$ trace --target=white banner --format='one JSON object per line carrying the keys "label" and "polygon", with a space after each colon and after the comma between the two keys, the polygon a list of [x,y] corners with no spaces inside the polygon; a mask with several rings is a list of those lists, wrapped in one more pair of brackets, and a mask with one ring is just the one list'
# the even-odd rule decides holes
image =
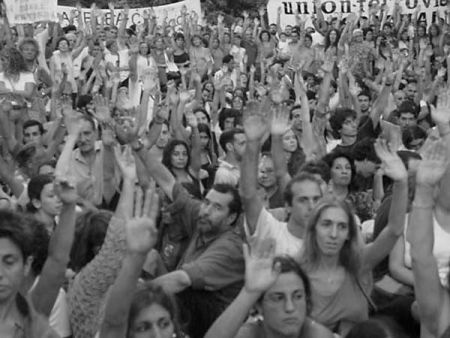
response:
{"label": "white banner", "polygon": [[[282,7],[281,18],[281,25],[283,28],[287,25],[295,26],[296,22],[295,15],[298,12],[309,16],[316,12],[314,0],[293,1],[269,0],[267,7],[269,19],[270,23],[277,23],[277,12],[279,7]],[[350,13],[358,13],[362,8],[363,15],[368,16],[369,10],[369,6],[375,6],[379,4],[386,4],[388,9],[388,13],[392,13],[395,2],[391,0],[322,0],[322,10],[325,16],[336,16],[341,13],[344,17]],[[444,17],[444,10],[446,10],[447,0],[400,0],[399,3],[402,10],[402,14],[407,15],[412,15],[420,5],[418,21],[430,25],[436,16]]]}
{"label": "white banner", "polygon": [[56,15],[57,7],[57,0],[4,0],[6,8],[6,12],[9,22],[11,25],[32,23],[40,21],[56,21],[57,17]]}
{"label": "white banner", "polygon": [[[189,13],[195,11],[198,15],[200,19],[201,15],[201,7],[200,0],[184,0],[176,3],[167,5],[143,8],[133,8],[129,10],[128,26],[134,24],[138,25],[143,22],[143,14],[144,10],[149,11],[152,7],[157,17],[159,25],[166,15],[169,20],[169,25],[176,25],[180,23],[181,19],[180,13],[183,6],[187,7]],[[114,25],[118,26],[123,19],[121,8],[114,11],[114,17],[111,16],[111,12],[108,10],[102,10],[105,14],[105,24],[110,25],[112,19],[114,21]],[[69,23],[70,12],[77,9],[75,7],[65,6],[58,6],[58,13],[62,15],[64,20],[63,27]],[[89,23],[91,18],[90,8],[83,8],[81,13],[85,23]],[[77,17],[81,14],[77,11]],[[36,0],[29,0],[34,1]]]}

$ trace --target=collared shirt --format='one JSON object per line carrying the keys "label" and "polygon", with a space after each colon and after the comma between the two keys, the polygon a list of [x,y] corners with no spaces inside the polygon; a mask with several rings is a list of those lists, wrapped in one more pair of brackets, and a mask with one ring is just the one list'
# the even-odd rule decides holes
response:
{"label": "collared shirt", "polygon": [[[69,175],[74,179],[76,184],[84,183],[88,184],[90,180],[93,188],[93,193],[88,196],[83,196],[95,205],[101,205],[103,200],[104,184],[103,160],[104,152],[104,148],[101,141],[97,141],[95,144],[95,158],[93,163],[89,163],[83,156],[78,148],[73,151],[72,154],[69,171]],[[115,183],[116,187],[118,186],[118,178]]]}
{"label": "collared shirt", "polygon": [[218,301],[223,305],[228,304],[237,296],[243,284],[245,266],[242,251],[242,236],[237,232],[237,228],[227,230],[214,236],[206,238],[198,231],[197,226],[201,202],[190,197],[181,185],[175,184],[173,191],[173,198],[180,208],[179,211],[183,216],[183,225],[193,234],[188,246],[181,260],[178,265],[178,269],[184,270],[189,276],[192,282],[191,287],[194,290],[210,291],[212,297]]}
{"label": "collared shirt", "polygon": [[224,160],[222,160],[218,159],[219,166],[216,172],[215,177],[214,184],[219,184],[221,183],[226,184],[230,184],[234,186],[238,186],[240,178],[240,168]]}

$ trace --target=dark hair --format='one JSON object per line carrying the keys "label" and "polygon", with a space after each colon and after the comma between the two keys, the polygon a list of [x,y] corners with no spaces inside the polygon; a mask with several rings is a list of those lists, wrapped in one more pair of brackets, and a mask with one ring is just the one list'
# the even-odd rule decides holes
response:
{"label": "dark hair", "polygon": [[54,182],[54,177],[51,175],[38,175],[34,177],[30,180],[30,181],[27,188],[28,193],[29,201],[26,207],[27,211],[31,213],[34,213],[38,210],[34,207],[33,203],[33,200],[40,200],[42,191],[47,184],[50,184]]}
{"label": "dark hair", "polygon": [[50,236],[48,231],[43,223],[38,221],[34,218],[30,218],[30,223],[31,229],[33,233],[31,247],[33,259],[31,267],[33,275],[37,276],[40,274],[47,258],[48,254],[48,249],[50,240]]}
{"label": "dark hair", "polygon": [[231,214],[237,214],[238,217],[241,212],[242,212],[242,207],[241,200],[239,192],[237,188],[230,184],[222,183],[217,183],[212,186],[211,190],[214,190],[222,194],[230,194],[232,197],[232,199],[228,206],[230,215]]}
{"label": "dark hair", "polygon": [[40,50],[38,42],[35,39],[31,38],[24,38],[20,43],[18,46],[18,48],[22,53],[23,51],[23,47],[28,44],[33,45],[35,48],[36,52],[35,59],[39,56]]}
{"label": "dark hair", "polygon": [[181,145],[185,147],[187,152],[188,159],[187,164],[185,169],[187,170],[190,164],[190,149],[188,145],[185,141],[174,139],[169,142],[164,149],[162,159],[162,164],[172,172],[172,165],[171,158],[172,154],[177,146]]}
{"label": "dark hair", "polygon": [[330,178],[330,169],[328,165],[325,161],[321,160],[317,160],[319,161],[309,161],[305,163],[300,167],[299,172],[300,173],[306,173],[314,175],[320,175],[322,179],[326,182],[329,182]]}
{"label": "dark hair", "polygon": [[[177,305],[173,297],[164,291],[162,287],[151,283],[146,283],[138,287],[140,288],[134,293],[128,317],[128,332],[132,326],[134,321],[144,309],[148,308],[153,304],[157,304],[164,308],[169,314],[173,323],[176,337],[181,337],[181,331],[179,325],[179,315]],[[127,338],[129,334],[127,332]]]}
{"label": "dark hair", "polygon": [[69,40],[65,37],[64,36],[60,37],[57,41],[56,46],[58,50],[59,48],[59,44],[63,41],[65,41],[69,47],[70,45]]}
{"label": "dark hair", "polygon": [[19,168],[26,168],[32,163],[37,152],[37,148],[36,145],[32,144],[27,144],[29,145],[26,145],[17,153],[16,158],[17,163]]}
{"label": "dark hair", "polygon": [[75,235],[70,255],[70,267],[73,271],[78,272],[96,256],[97,252],[96,250],[102,246],[104,241],[108,226],[112,216],[111,212],[104,210],[90,210],[77,217]]}
{"label": "dark hair", "polygon": [[345,158],[349,162],[351,169],[351,179],[350,183],[348,187],[349,191],[353,190],[356,174],[356,168],[355,166],[353,157],[351,156],[347,153],[343,151],[336,150],[328,154],[323,157],[323,161],[327,163],[330,169],[330,174],[334,163],[338,158]]}
{"label": "dark hair", "polygon": [[403,330],[399,327],[397,323],[391,319],[386,317],[379,317],[377,318],[372,318],[365,321],[359,323],[354,326],[347,335],[346,338],[358,338],[362,337],[367,338],[406,338],[407,336]]}
{"label": "dark hair", "polygon": [[372,99],[371,94],[369,90],[362,90],[358,95],[358,99],[361,96],[365,96],[369,98],[369,102]]}
{"label": "dark hair", "polygon": [[193,112],[194,115],[199,112],[203,113],[206,117],[209,123],[211,122],[211,118],[210,116],[204,108],[199,107],[199,108],[194,109]]}
{"label": "dark hair", "polygon": [[[306,314],[309,315],[312,309],[312,305],[311,284],[309,278],[305,272],[302,268],[292,257],[288,256],[277,256],[274,260],[274,265],[277,264],[280,268],[280,274],[293,273],[297,275],[302,280],[304,287],[305,291],[306,307]],[[263,299],[264,295],[260,298],[260,302]]]}
{"label": "dark hair", "polygon": [[307,181],[309,181],[317,184],[320,191],[320,187],[321,183],[313,174],[305,172],[301,172],[295,176],[290,180],[286,186],[284,193],[284,198],[287,205],[292,206],[293,194],[293,193],[292,189],[295,184],[300,183]]}
{"label": "dark hair", "polygon": [[234,57],[233,56],[228,54],[229,55],[225,55],[222,60],[223,64],[227,64],[233,60],[234,60]]}
{"label": "dark hair", "polygon": [[406,126],[402,131],[402,138],[403,144],[407,149],[411,149],[411,143],[415,140],[420,139],[424,139],[424,141],[427,137],[427,134],[425,130],[419,126],[415,125],[410,125],[412,126]]}
{"label": "dark hair", "polygon": [[355,143],[352,149],[352,156],[354,160],[359,161],[368,160],[376,163],[380,163],[380,161],[375,151],[374,146],[375,139],[370,138],[366,138],[362,140]]}
{"label": "dark hair", "polygon": [[413,114],[415,118],[417,118],[420,112],[420,107],[416,104],[410,100],[406,100],[402,102],[397,111],[398,118],[399,117],[404,113],[409,113]]}
{"label": "dark hair", "polygon": [[4,238],[8,239],[12,242],[18,247],[22,254],[24,260],[28,257],[32,255],[32,239],[33,235],[30,224],[30,220],[21,213],[3,210],[0,210],[0,238]]}
{"label": "dark hair", "polygon": [[45,133],[42,123],[36,120],[32,119],[29,120],[25,121],[22,128],[22,129],[24,133],[26,129],[30,127],[37,126],[38,126],[39,131],[41,134],[41,135]]}
{"label": "dark hair", "polygon": [[238,134],[243,134],[245,133],[243,129],[239,128],[233,128],[235,129],[228,130],[224,132],[220,135],[219,142],[220,145],[224,152],[227,153],[227,150],[226,145],[229,143],[233,143],[235,135]]}
{"label": "dark hair", "polygon": [[2,57],[7,60],[7,64],[4,65],[4,73],[7,78],[18,75],[23,72],[29,72],[24,59],[20,51],[13,47],[6,47],[0,52]]}
{"label": "dark hair", "polygon": [[357,119],[356,118],[357,115],[355,111],[349,108],[337,108],[332,114],[330,119],[330,123],[331,127],[335,132],[339,132],[342,128],[342,126],[347,118],[350,117]]}
{"label": "dark hair", "polygon": [[209,137],[211,140],[211,131],[208,125],[203,123],[199,123],[198,126],[198,132],[201,133],[206,133]]}
{"label": "dark hair", "polygon": [[264,30],[261,31],[259,35],[259,38],[262,42],[262,38],[263,34],[267,34],[269,38],[269,42],[272,38],[272,37],[269,31],[264,29]]}

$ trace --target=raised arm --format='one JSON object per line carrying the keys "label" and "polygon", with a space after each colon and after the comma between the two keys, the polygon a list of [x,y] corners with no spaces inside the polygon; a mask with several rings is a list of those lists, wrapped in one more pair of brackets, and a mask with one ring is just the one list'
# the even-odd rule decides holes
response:
{"label": "raised arm", "polygon": [[278,109],[273,115],[271,123],[271,151],[274,164],[275,174],[283,192],[291,178],[288,172],[288,168],[284,149],[283,148],[283,143],[282,138],[289,128],[289,113],[284,110]]}
{"label": "raised arm", "polygon": [[156,243],[157,237],[156,220],[159,206],[158,201],[158,195],[151,190],[147,190],[144,201],[138,201],[144,206],[142,210],[135,209],[134,218],[127,222],[126,226],[127,248],[127,252],[123,262],[122,267],[116,280],[111,289],[105,308],[105,314],[100,333],[100,338],[122,338],[127,335],[128,327],[128,318],[131,305],[136,286],[148,253]]}
{"label": "raised arm", "polygon": [[76,215],[75,210],[76,202],[78,197],[76,192],[75,185],[64,178],[58,177],[55,183],[55,190],[63,204],[59,222],[51,237],[48,250],[48,256],[42,269],[38,283],[31,293],[32,301],[35,308],[39,313],[49,316],[53,308],[61,287],[64,284],[66,267],[69,262],[70,252],[74,239]]}
{"label": "raised arm", "polygon": [[251,236],[256,229],[257,222],[263,206],[262,201],[258,198],[257,189],[258,184],[257,179],[257,171],[259,159],[259,154],[262,140],[267,130],[267,122],[261,114],[259,103],[252,102],[247,105],[247,109],[250,115],[244,120],[244,128],[247,139],[245,151],[241,164],[240,192],[244,207],[245,215],[249,232]]}
{"label": "raised arm", "polygon": [[398,239],[403,234],[408,198],[407,171],[402,161],[395,151],[390,150],[385,140],[377,140],[375,144],[375,149],[378,156],[381,160],[384,173],[394,181],[392,200],[387,226],[380,234],[375,241],[364,248],[363,255],[363,268],[367,271],[371,270],[383,259],[388,256]]}
{"label": "raised arm", "polygon": [[443,311],[444,304],[450,305],[450,298],[448,293],[441,284],[438,271],[436,260],[433,254],[434,239],[433,222],[434,194],[448,166],[446,150],[442,143],[436,142],[424,153],[417,172],[415,196],[407,230],[407,238],[411,245],[411,255],[415,286],[415,294],[420,310],[421,323],[433,336],[440,337],[450,323],[448,314]]}

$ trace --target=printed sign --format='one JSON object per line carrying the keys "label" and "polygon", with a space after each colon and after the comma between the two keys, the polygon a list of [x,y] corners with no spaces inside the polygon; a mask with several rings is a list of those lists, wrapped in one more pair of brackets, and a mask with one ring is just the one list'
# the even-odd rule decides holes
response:
{"label": "printed sign", "polygon": [[[289,25],[295,25],[296,21],[295,17],[296,13],[304,14],[310,16],[316,13],[315,2],[311,0],[295,1],[269,0],[267,8],[269,17],[269,23],[277,23],[277,12],[279,7],[281,7],[281,23],[282,27]],[[323,0],[321,7],[325,17],[332,15],[336,17],[341,13],[344,17],[350,13],[357,13],[362,10],[363,15],[369,16],[369,7],[372,6],[387,4],[388,13],[392,13],[396,1],[390,0]],[[444,11],[447,5],[447,0],[400,0],[399,3],[402,10],[402,15],[412,15],[419,7],[418,21],[430,25],[437,16],[444,17]]]}
{"label": "printed sign", "polygon": [[[169,21],[169,25],[174,26],[180,24],[181,20],[180,13],[184,5],[186,6],[189,14],[194,11],[201,17],[201,7],[200,0],[185,0],[172,4],[152,7],[157,17],[158,23],[161,24],[164,17],[167,16]],[[145,10],[149,11],[150,7],[146,8],[134,8],[129,10],[128,24],[129,26],[133,24],[140,25],[143,21],[143,14]],[[119,9],[114,11],[114,18],[109,10],[102,10],[105,14],[105,24],[110,25],[112,20],[114,20],[114,25],[118,26],[123,19],[122,14],[122,10]],[[63,27],[69,23],[70,12],[75,9],[75,7],[65,6],[58,6],[58,13],[63,16]],[[76,15],[82,15],[85,23],[89,23],[91,18],[91,10],[88,8],[83,8],[81,14],[77,11]]]}
{"label": "printed sign", "polygon": [[6,8],[6,12],[9,22],[11,25],[32,23],[40,21],[56,21],[57,17],[56,15],[57,9],[57,0],[4,0]]}

